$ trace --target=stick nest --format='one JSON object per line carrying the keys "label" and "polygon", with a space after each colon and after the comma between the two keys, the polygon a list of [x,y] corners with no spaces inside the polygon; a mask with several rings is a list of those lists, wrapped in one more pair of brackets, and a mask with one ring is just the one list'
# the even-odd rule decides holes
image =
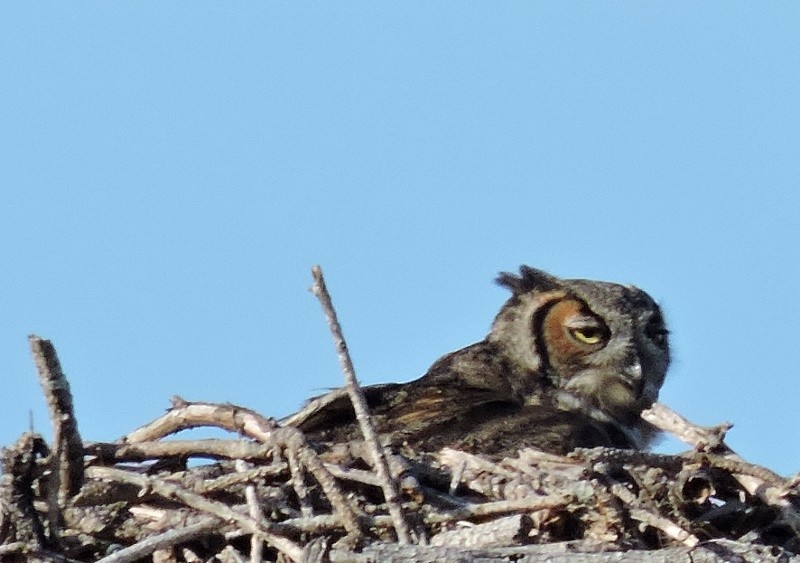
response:
{"label": "stick nest", "polygon": [[[30,343],[55,428],[51,444],[38,434],[28,433],[2,452],[3,475],[0,484],[0,561],[200,562],[205,561],[568,561],[800,561],[800,478],[787,479],[740,458],[724,444],[725,425],[711,429],[695,426],[660,404],[642,414],[648,421],[692,445],[690,452],[675,456],[602,448],[576,450],[565,457],[524,449],[515,457],[498,460],[447,449],[437,452],[387,451],[370,432],[368,412],[359,419],[367,439],[323,449],[307,441],[299,429],[282,425],[251,410],[227,404],[191,403],[175,397],[169,412],[113,443],[83,442],[74,416],[69,386],[50,342],[32,335]],[[319,269],[315,269],[315,293],[321,300],[337,343],[349,394],[357,406],[360,392]],[[236,434],[233,439],[165,440],[184,429],[221,428]]]}

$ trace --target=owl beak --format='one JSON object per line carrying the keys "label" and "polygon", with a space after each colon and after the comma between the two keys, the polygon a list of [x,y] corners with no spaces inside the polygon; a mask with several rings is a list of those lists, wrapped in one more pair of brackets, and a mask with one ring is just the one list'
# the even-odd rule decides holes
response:
{"label": "owl beak", "polygon": [[624,377],[629,383],[631,387],[635,392],[637,398],[641,398],[644,391],[644,381],[642,377],[642,367],[640,361],[636,361],[626,367],[623,373]]}

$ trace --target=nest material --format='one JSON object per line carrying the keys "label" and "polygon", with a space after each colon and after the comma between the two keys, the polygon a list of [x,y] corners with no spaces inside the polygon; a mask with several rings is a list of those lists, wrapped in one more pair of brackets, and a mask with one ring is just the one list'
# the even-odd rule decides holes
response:
{"label": "nest material", "polygon": [[[525,449],[512,459],[492,460],[456,450],[387,452],[379,445],[359,397],[359,389],[319,271],[315,288],[328,316],[365,440],[323,449],[307,442],[302,433],[242,407],[174,400],[168,413],[114,443],[85,443],[79,435],[68,384],[50,342],[33,336],[30,342],[55,429],[52,445],[36,434],[27,433],[2,453],[3,471],[0,494],[0,561],[192,562],[197,561],[562,561],[800,561],[800,479],[789,480],[739,458],[724,443],[725,426],[709,429],[694,426],[660,404],[643,414],[646,420],[692,444],[693,449],[679,457],[605,448],[577,450],[565,457]],[[163,440],[178,431],[198,427],[223,428],[240,436],[229,440]]]}

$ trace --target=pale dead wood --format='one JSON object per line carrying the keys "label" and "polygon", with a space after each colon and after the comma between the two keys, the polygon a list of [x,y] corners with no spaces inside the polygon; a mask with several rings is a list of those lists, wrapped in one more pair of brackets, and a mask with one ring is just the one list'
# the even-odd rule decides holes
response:
{"label": "pale dead wood", "polygon": [[643,551],[639,550],[619,551],[591,542],[564,542],[557,544],[534,545],[488,549],[464,549],[460,547],[381,544],[368,547],[359,553],[336,551],[330,551],[330,562],[335,563],[373,563],[377,561],[412,562],[443,561],[485,563],[493,562],[538,563],[728,563],[732,562],[785,563],[800,563],[800,557],[773,553],[768,547],[723,540],[716,540],[699,546],[667,547],[657,551]]}
{"label": "pale dead wood", "polygon": [[167,481],[113,468],[89,467],[86,473],[87,477],[135,485],[145,491],[154,493],[168,499],[176,499],[191,507],[216,516],[223,521],[233,521],[249,532],[268,542],[294,561],[301,561],[302,549],[291,541],[273,533],[265,523],[232,509],[226,504],[208,499]]}
{"label": "pale dead wood", "polygon": [[172,397],[172,408],[162,416],[122,438],[121,442],[127,444],[154,441],[184,430],[200,427],[213,426],[268,443],[272,431],[277,427],[274,420],[264,417],[252,410],[232,405],[225,405],[197,402],[188,402],[179,397]]}
{"label": "pale dead wood", "polygon": [[658,428],[673,435],[680,440],[699,450],[715,449],[722,445],[727,432],[733,425],[726,422],[714,427],[702,427],[694,424],[662,403],[655,403],[651,408],[643,411],[641,417]]}
{"label": "pale dead wood", "polygon": [[326,287],[322,271],[318,265],[312,269],[314,281],[312,292],[320,301],[331,331],[345,378],[347,391],[353,405],[357,421],[361,430],[370,453],[372,464],[381,482],[386,502],[395,524],[398,540],[401,544],[410,543],[410,532],[398,499],[398,488],[390,472],[388,463],[369,414],[367,403],[356,377],[354,367],[331,299]]}
{"label": "pale dead wood", "polygon": [[356,514],[351,505],[346,499],[344,494],[334,478],[327,470],[324,464],[315,451],[310,448],[299,430],[291,428],[284,428],[277,431],[288,436],[281,441],[294,449],[299,460],[309,471],[320,485],[329,501],[339,515],[345,527],[350,534],[360,535],[361,531]]}
{"label": "pale dead wood", "polygon": [[462,520],[477,517],[493,516],[518,512],[522,513],[565,506],[573,499],[567,495],[554,494],[535,497],[472,504],[457,510],[437,515],[433,513],[430,517],[430,521],[451,521]]}
{"label": "pale dead wood", "polygon": [[4,545],[0,545],[0,556],[7,554],[22,553],[29,548],[29,543],[22,541],[16,541]]}
{"label": "pale dead wood", "polygon": [[[247,502],[249,514],[254,520],[259,521],[263,519],[263,511],[258,499],[256,490],[252,483],[248,482],[245,491],[245,497]],[[263,545],[262,540],[254,535],[251,538],[251,548],[250,557],[251,563],[261,563],[263,556]],[[252,469],[249,464],[240,459],[235,462],[236,471],[240,473],[248,473]]]}
{"label": "pale dead wood", "polygon": [[209,517],[201,521],[181,529],[172,529],[157,535],[151,536],[126,548],[121,549],[99,560],[98,563],[132,563],[152,554],[158,550],[163,550],[202,536],[219,527],[219,518]]}
{"label": "pale dead wood", "polygon": [[95,442],[87,443],[84,447],[84,455],[95,457],[104,462],[147,461],[167,457],[195,457],[221,460],[226,459],[237,459],[267,461],[271,459],[275,446],[239,440],[204,439],[202,440],[177,440],[164,442],[156,441],[125,443],[103,443]]}
{"label": "pale dead wood", "polygon": [[519,541],[525,541],[526,537],[533,527],[530,517],[524,514],[518,514],[512,516],[502,517],[483,524],[466,524],[458,529],[442,532],[432,537],[429,544],[433,546],[443,546],[467,548],[483,548],[507,546]]}
{"label": "pale dead wood", "polygon": [[349,532],[359,534],[360,530],[357,519],[352,509],[345,499],[334,478],[328,472],[316,452],[309,447],[300,431],[295,428],[278,428],[272,419],[266,418],[251,410],[231,405],[221,405],[206,403],[188,402],[179,398],[174,398],[172,408],[159,418],[129,434],[122,439],[123,444],[131,444],[159,439],[180,431],[201,426],[217,427],[247,436],[275,449],[292,449],[294,453],[319,483],[333,506],[339,513]]}
{"label": "pale dead wood", "polygon": [[728,470],[742,485],[748,493],[759,498],[769,505],[779,509],[785,521],[796,533],[800,534],[800,511],[795,504],[788,499],[789,484],[788,480],[765,468],[746,462],[724,443],[724,434],[733,426],[727,422],[713,428],[705,428],[694,424],[664,405],[658,403],[648,410],[642,413],[643,418],[660,429],[672,432],[677,437],[700,450],[718,451],[716,455],[710,453],[701,457],[712,466]]}

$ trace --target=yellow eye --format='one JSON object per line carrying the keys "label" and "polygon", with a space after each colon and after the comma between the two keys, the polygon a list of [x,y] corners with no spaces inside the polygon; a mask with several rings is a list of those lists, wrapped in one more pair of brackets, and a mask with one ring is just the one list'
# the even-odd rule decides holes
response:
{"label": "yellow eye", "polygon": [[570,329],[570,333],[575,340],[584,344],[591,345],[600,343],[604,338],[604,334],[602,329],[598,327],[587,327],[583,328],[574,328]]}

